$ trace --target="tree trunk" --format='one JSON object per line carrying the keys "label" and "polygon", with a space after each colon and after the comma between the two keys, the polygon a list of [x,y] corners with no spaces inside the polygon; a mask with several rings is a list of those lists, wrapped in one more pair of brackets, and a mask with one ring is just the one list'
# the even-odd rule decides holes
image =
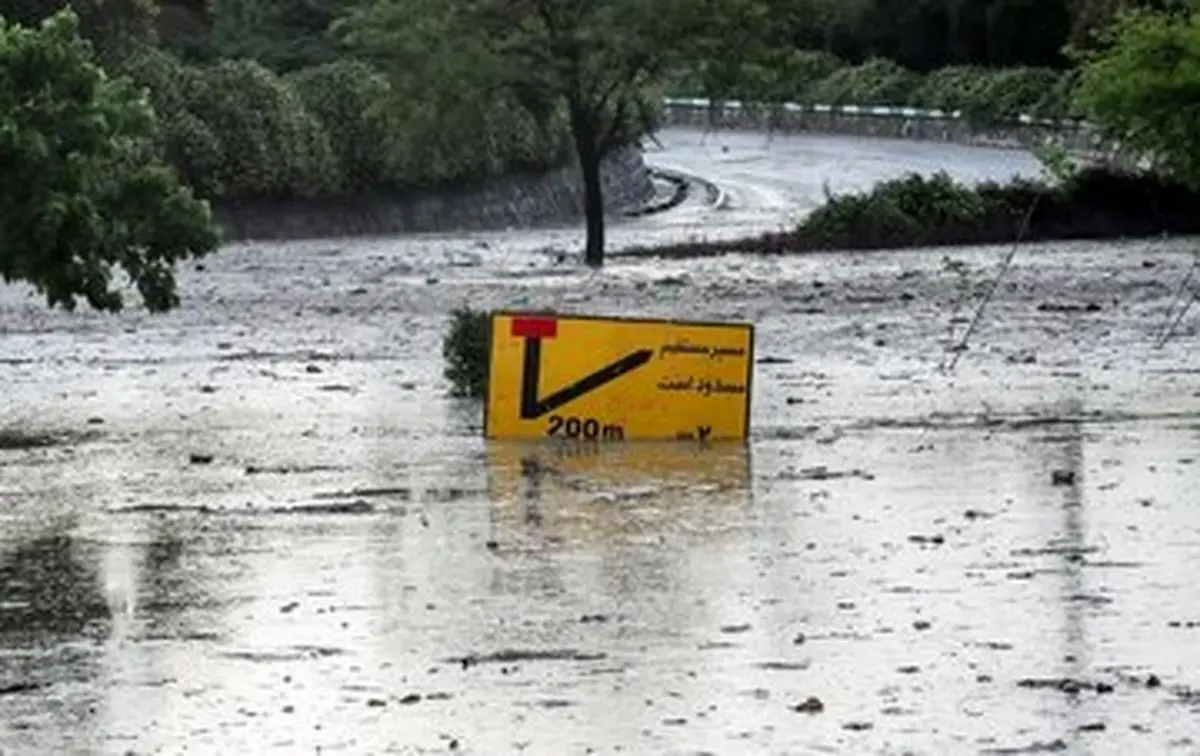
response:
{"label": "tree trunk", "polygon": [[596,149],[580,150],[579,155],[584,191],[584,207],[586,223],[586,242],[585,261],[589,266],[598,268],[603,265],[605,246],[605,215],[601,174],[601,158]]}
{"label": "tree trunk", "polygon": [[586,230],[585,263],[597,269],[603,265],[605,241],[605,219],[603,195],[601,180],[601,163],[602,151],[598,142],[595,119],[590,117],[586,108],[576,102],[570,105],[573,137],[583,181]]}

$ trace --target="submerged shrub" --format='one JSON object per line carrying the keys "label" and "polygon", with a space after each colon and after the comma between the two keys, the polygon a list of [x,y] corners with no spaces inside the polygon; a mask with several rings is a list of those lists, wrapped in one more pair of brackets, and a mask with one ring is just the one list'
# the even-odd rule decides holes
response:
{"label": "submerged shrub", "polygon": [[884,182],[866,192],[827,197],[827,202],[808,216],[800,229],[823,246],[888,246],[906,243],[922,243],[927,236],[932,238],[939,230],[967,225],[980,219],[988,210],[987,204],[975,190],[952,179],[948,174],[939,173],[929,177],[915,174]]}
{"label": "submerged shrub", "polygon": [[451,384],[452,396],[468,398],[483,398],[486,393],[490,338],[490,312],[474,310],[464,306],[451,313],[450,328],[443,341],[444,374]]}

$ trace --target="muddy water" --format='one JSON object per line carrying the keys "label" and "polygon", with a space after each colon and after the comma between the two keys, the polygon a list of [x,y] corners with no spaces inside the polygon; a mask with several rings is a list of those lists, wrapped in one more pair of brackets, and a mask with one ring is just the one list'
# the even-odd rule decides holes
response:
{"label": "muddy water", "polygon": [[[845,753],[1200,752],[1200,589],[1190,574],[1200,549],[1195,490],[1200,480],[1200,358],[1197,317],[1185,318],[1161,349],[1155,341],[1193,257],[1188,243],[1035,246],[1022,251],[964,352],[952,352],[1006,249],[986,248],[778,260],[620,261],[593,275],[541,249],[563,244],[564,232],[233,248],[183,276],[184,308],[161,318],[50,314],[18,290],[0,289],[2,430],[49,436],[48,447],[0,450],[0,752],[5,754],[294,753]],[[585,312],[751,319],[759,326],[753,437],[748,447],[625,446],[596,450],[483,444],[478,405],[447,399],[438,350],[448,311],[463,301],[480,306],[555,306]],[[626,240],[720,230],[723,216],[744,227],[778,222],[778,208],[753,200],[787,172],[746,142],[703,162],[694,144],[666,155],[717,181],[756,165],[758,194],[623,226]],[[979,164],[1007,170],[1007,154],[979,152]],[[781,148],[800,163],[810,147],[800,139]]]}

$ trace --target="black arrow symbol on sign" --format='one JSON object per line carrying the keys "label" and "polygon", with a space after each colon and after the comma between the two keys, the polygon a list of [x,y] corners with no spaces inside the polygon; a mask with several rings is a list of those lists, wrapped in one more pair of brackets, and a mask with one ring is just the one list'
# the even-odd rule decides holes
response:
{"label": "black arrow symbol on sign", "polygon": [[540,366],[541,360],[541,338],[527,336],[524,340],[524,358],[522,378],[521,409],[520,416],[525,420],[536,419],[634,370],[650,361],[655,352],[646,349],[635,351],[559,390],[544,399],[539,399]]}

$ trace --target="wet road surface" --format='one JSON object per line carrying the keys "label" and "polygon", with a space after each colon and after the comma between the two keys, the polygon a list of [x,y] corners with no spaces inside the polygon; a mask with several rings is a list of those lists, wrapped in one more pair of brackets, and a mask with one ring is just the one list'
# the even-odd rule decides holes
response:
{"label": "wet road surface", "polygon": [[[1200,366],[1197,317],[1185,318],[1161,349],[1155,343],[1194,255],[1187,242],[1032,246],[1022,250],[953,371],[947,363],[1006,248],[979,248],[762,260],[618,261],[598,274],[559,264],[544,249],[575,238],[558,232],[234,247],[183,275],[184,307],[165,317],[51,314],[15,288],[0,289],[1,448],[34,434],[45,446],[0,449],[0,754],[282,753],[672,754],[1200,752],[1200,590],[1190,571],[1200,552]],[[478,307],[552,306],[590,313],[752,320],[759,326],[752,441],[747,447],[636,444],[594,451],[483,443],[479,405],[447,399],[439,348],[449,310],[466,301]],[[692,135],[671,133],[661,162],[736,188],[733,171],[760,188],[791,170],[745,136],[707,162]],[[745,228],[779,222],[771,204],[745,199],[629,223],[614,233],[631,241],[675,235],[720,229],[722,216]],[[974,170],[1004,174],[1020,154],[980,151]],[[884,160],[856,163],[847,152],[845,175],[864,177]],[[798,139],[782,148],[794,161],[821,149]],[[797,209],[807,189],[785,189]]]}

